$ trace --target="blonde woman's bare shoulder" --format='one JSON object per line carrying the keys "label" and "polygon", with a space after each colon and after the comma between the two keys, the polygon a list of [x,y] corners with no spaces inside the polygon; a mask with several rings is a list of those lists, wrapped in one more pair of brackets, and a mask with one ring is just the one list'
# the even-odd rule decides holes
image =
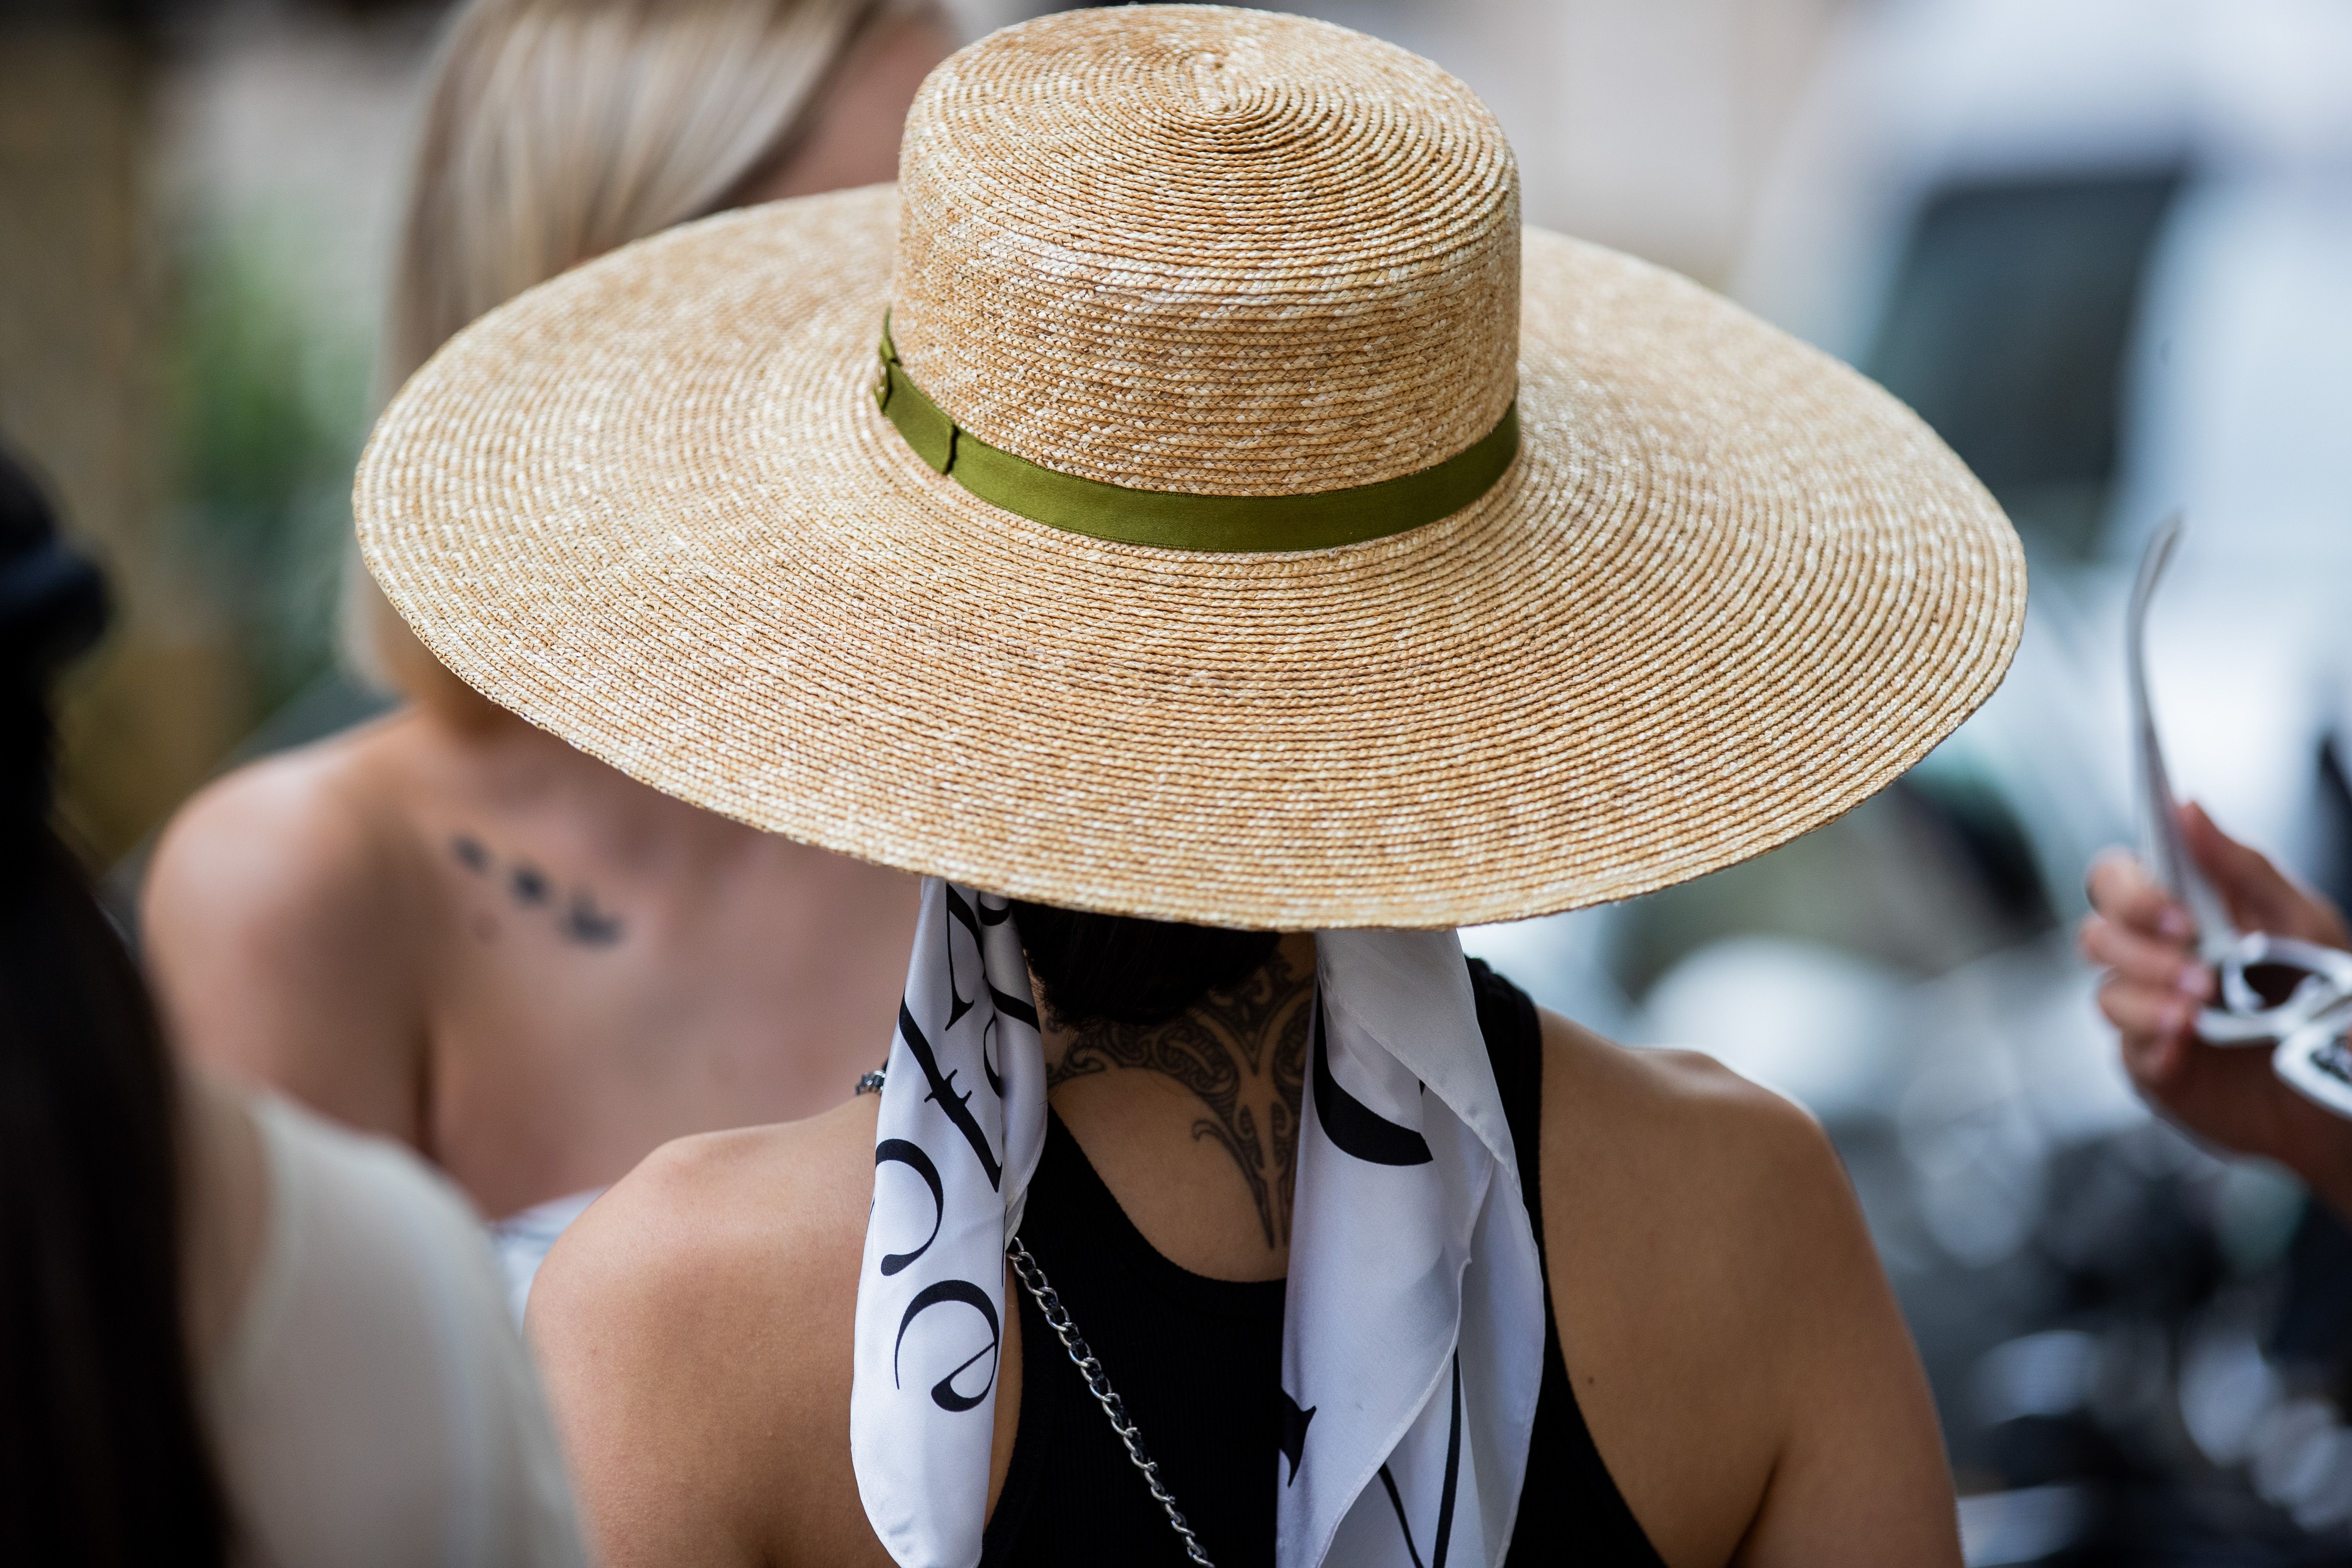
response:
{"label": "blonde woman's bare shoulder", "polygon": [[142,890],[142,925],[169,945],[280,935],[298,942],[328,940],[372,910],[381,911],[406,840],[399,826],[400,806],[412,795],[421,753],[430,750],[420,716],[404,710],[324,739],[246,763],[207,784],[175,812],[157,842]]}
{"label": "blonde woman's bare shoulder", "polygon": [[531,1290],[528,1326],[591,1524],[608,1563],[766,1561],[788,1540],[805,1552],[814,1534],[835,1562],[859,1563],[874,1549],[849,1470],[847,1423],[855,1301],[872,1184],[875,1100],[866,1098],[798,1122],[692,1136],[663,1146],[595,1203],[552,1248]]}
{"label": "blonde woman's bare shoulder", "polygon": [[413,971],[419,921],[409,844],[390,812],[407,721],[398,716],[239,768],[201,791],[170,822],[150,863],[142,896],[142,947],[174,1041],[197,1059],[239,1076],[271,1083],[343,1121],[415,1141],[415,1061],[423,1030]]}
{"label": "blonde woman's bare shoulder", "polygon": [[372,783],[400,720],[377,722],[244,764],[206,784],[176,811],[159,839],[149,870],[148,900],[172,896],[186,881],[252,883],[266,876],[276,885],[291,874],[336,869],[365,847]]}

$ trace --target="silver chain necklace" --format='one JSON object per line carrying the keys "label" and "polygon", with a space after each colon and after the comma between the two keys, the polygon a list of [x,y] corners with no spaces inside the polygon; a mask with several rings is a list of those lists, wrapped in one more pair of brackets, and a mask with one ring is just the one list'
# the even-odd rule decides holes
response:
{"label": "silver chain necklace", "polygon": [[1104,1371],[1042,1270],[1016,1235],[1008,1243],[1007,1255],[1020,1281],[1035,1300],[1048,1326],[1053,1329],[1124,1446],[1131,1461],[1146,1480],[1153,1499],[1161,1506],[1171,1525],[1183,1543],[1190,1561],[1205,1568],[1214,1566],[1175,1500],[1160,1481],[1158,1463],[1148,1457],[1137,1425],[1129,1418]]}

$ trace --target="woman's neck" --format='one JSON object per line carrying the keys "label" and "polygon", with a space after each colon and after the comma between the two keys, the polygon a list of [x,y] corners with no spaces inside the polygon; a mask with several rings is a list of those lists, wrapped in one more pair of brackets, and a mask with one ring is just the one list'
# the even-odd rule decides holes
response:
{"label": "woman's neck", "polygon": [[1242,983],[1213,994],[1172,1021],[1147,1027],[1094,1022],[1069,1030],[1049,1023],[1045,1040],[1052,1103],[1130,1218],[1157,1249],[1181,1266],[1213,1278],[1277,1279],[1286,1270],[1296,1147],[1315,964],[1312,936],[1286,935],[1265,964]]}

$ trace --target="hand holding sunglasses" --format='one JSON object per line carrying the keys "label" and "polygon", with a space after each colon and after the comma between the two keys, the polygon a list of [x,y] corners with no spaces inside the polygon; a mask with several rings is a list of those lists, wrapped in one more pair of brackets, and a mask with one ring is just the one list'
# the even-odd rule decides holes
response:
{"label": "hand holding sunglasses", "polygon": [[2273,1067],[2283,1080],[2338,1115],[2352,1115],[2352,952],[2300,939],[2259,931],[2241,933],[2181,837],[2179,816],[2153,719],[2145,664],[2145,621],[2154,593],[2184,530],[2178,514],[2161,525],[2144,553],[2129,601],[2126,621],[2126,672],[2132,706],[2142,858],[2149,872],[2187,912],[2194,925],[2199,956],[2216,974],[2218,996],[2197,1016],[2196,1035],[2210,1044],[2225,1046],[2274,1045]]}

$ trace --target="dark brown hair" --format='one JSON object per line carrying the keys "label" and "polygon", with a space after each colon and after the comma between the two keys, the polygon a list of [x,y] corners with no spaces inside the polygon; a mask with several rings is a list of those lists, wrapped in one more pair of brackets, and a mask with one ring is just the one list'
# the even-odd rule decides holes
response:
{"label": "dark brown hair", "polygon": [[1040,1003],[1066,1027],[1097,1021],[1141,1026],[1165,1023],[1214,991],[1238,983],[1266,963],[1279,940],[1279,933],[1222,929],[1118,916],[1077,912],[1045,905],[1014,901],[1014,918],[1032,972],[1041,990]]}
{"label": "dark brown hair", "polygon": [[173,1079],[142,979],[121,940],[98,905],[83,867],[48,827],[48,678],[95,636],[105,612],[95,573],[58,543],[46,505],[25,476],[0,455],[0,1562],[91,1566],[225,1563],[229,1517],[197,1408],[182,1314],[181,1221]]}

